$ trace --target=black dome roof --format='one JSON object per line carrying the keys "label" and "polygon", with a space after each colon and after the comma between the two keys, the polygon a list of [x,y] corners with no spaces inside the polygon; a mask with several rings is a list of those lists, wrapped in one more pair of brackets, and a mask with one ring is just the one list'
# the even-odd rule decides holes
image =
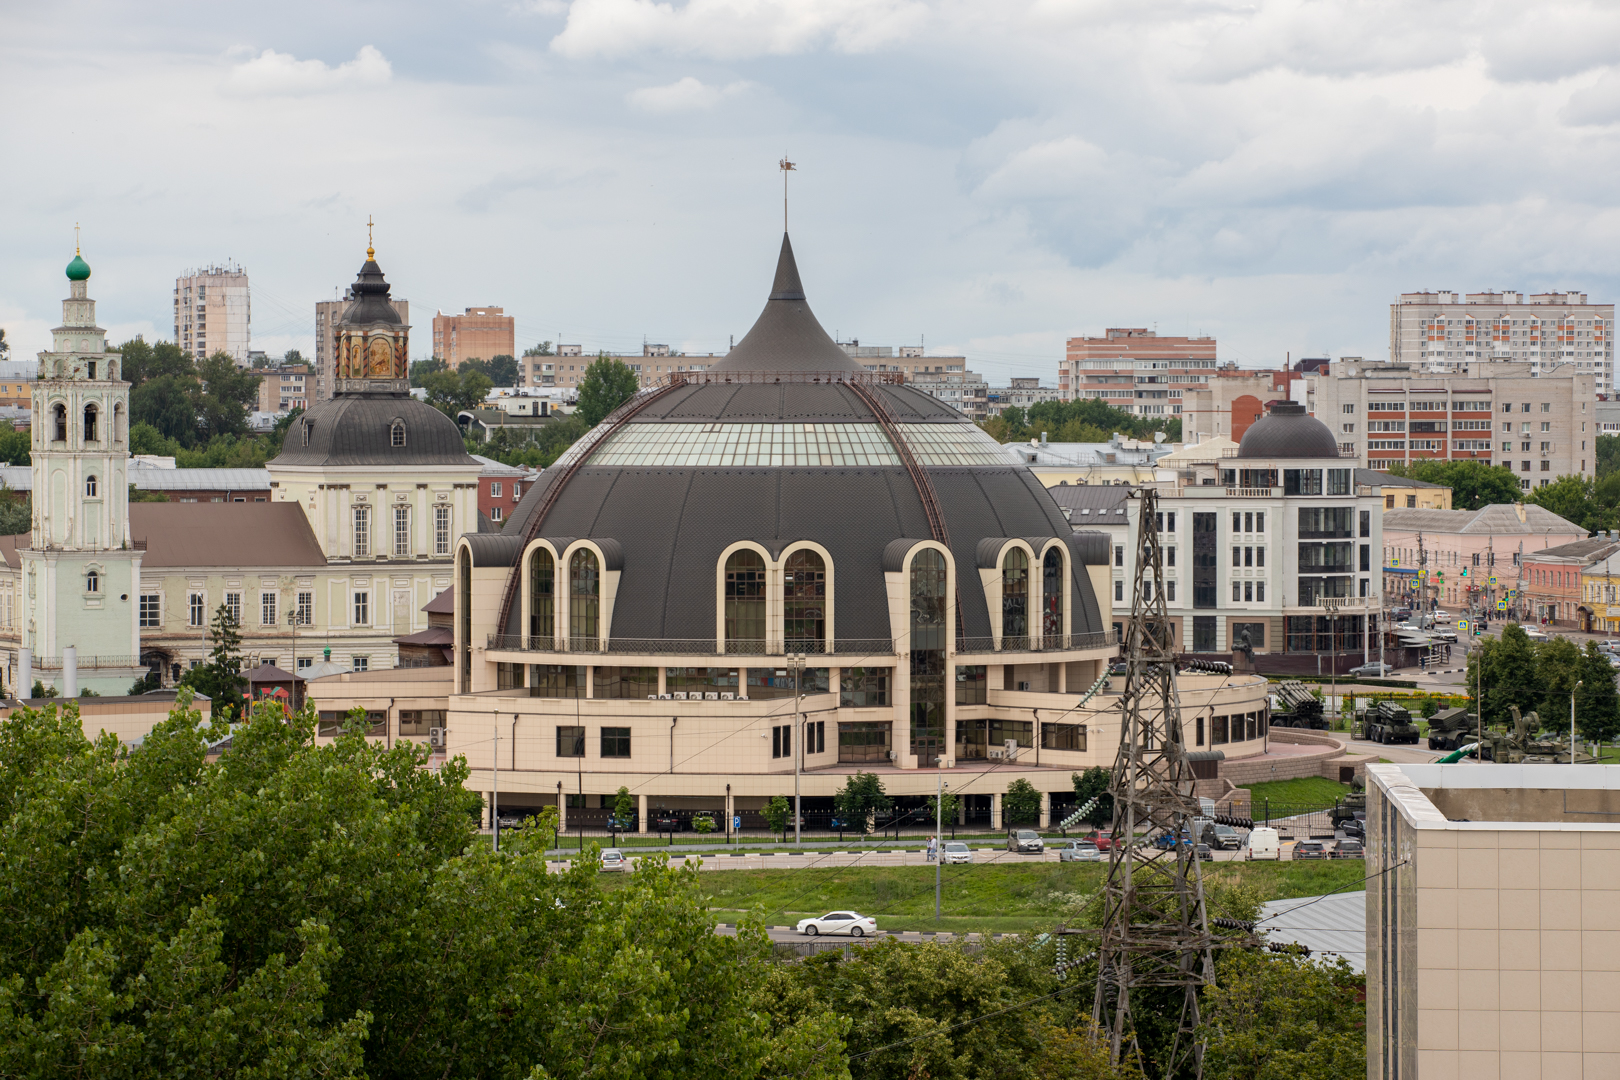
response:
{"label": "black dome roof", "polygon": [[341,322],[348,325],[387,324],[398,325],[402,321],[389,300],[391,288],[369,248],[368,256],[350,290],[353,300],[344,310],[341,316]]}
{"label": "black dome roof", "polygon": [[1237,453],[1237,458],[1339,458],[1338,442],[1332,431],[1321,421],[1308,415],[1304,405],[1287,401],[1268,402],[1268,414],[1251,425],[1241,439]]}
{"label": "black dome roof", "polygon": [[[451,465],[475,467],[476,463],[466,451],[459,427],[442,412],[406,394],[350,394],[319,403],[297,418],[289,428],[282,449],[272,464],[308,466],[394,466]],[[392,428],[396,420],[405,424],[405,446],[393,447]]]}
{"label": "black dome roof", "polygon": [[858,364],[825,332],[809,308],[799,275],[788,235],[784,234],[772,291],[764,309],[750,330],[723,359],[710,367],[710,371],[845,372],[864,372],[865,368]]}

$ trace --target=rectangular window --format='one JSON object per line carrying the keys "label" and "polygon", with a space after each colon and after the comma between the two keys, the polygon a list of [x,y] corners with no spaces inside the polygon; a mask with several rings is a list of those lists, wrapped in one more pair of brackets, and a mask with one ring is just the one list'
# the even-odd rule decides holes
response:
{"label": "rectangular window", "polygon": [[357,672],[364,672],[369,670],[369,658],[364,656],[354,656],[352,659],[352,671]]}
{"label": "rectangular window", "polygon": [[1256,602],[1265,603],[1265,581],[1258,581],[1256,584]]}
{"label": "rectangular window", "polygon": [[1042,748],[1052,750],[1085,751],[1087,747],[1086,742],[1086,726],[1081,724],[1043,723],[1041,727]]}
{"label": "rectangular window", "polygon": [[[1218,566],[1217,535],[1217,518],[1214,512],[1194,512],[1193,517],[1193,608],[1214,609],[1217,605],[1217,572]],[[1117,596],[1122,600],[1122,586]]]}
{"label": "rectangular window", "polygon": [[1284,495],[1322,495],[1322,469],[1284,469]]}
{"label": "rectangular window", "polygon": [[139,627],[144,628],[155,628],[161,626],[161,594],[142,594],[139,599]]}
{"label": "rectangular window", "polygon": [[448,555],[450,551],[450,530],[451,512],[449,507],[439,505],[435,508],[434,531],[434,547],[436,555]]}
{"label": "rectangular window", "polygon": [[353,592],[353,625],[360,626],[369,625],[369,592]]}
{"label": "rectangular window", "polygon": [[298,625],[311,625],[313,621],[313,592],[298,592],[297,597],[297,608],[296,617]]}
{"label": "rectangular window", "polygon": [[580,758],[585,757],[585,728],[581,726],[559,726],[556,730],[556,753],[557,757]]}
{"label": "rectangular window", "polygon": [[490,486],[491,490],[490,493],[492,497],[499,498],[502,494],[502,483],[497,481],[498,482],[492,482]]}
{"label": "rectangular window", "polygon": [[239,626],[241,622],[242,606],[242,594],[238,592],[226,592],[224,598],[224,605],[232,622]]}
{"label": "rectangular window", "polygon": [[815,721],[805,724],[805,753],[810,755],[825,753],[825,721]]}
{"label": "rectangular window", "polygon": [[349,712],[321,710],[317,715],[318,722],[317,735],[325,737],[334,737],[342,734],[345,728],[352,724],[357,725],[362,734],[380,737],[387,734],[387,714],[383,711],[366,711],[363,720],[351,717]]}
{"label": "rectangular window", "polygon": [[791,756],[791,747],[792,729],[791,725],[772,726],[772,758],[777,759]]}
{"label": "rectangular window", "polygon": [[1350,494],[1351,480],[1351,469],[1327,469],[1327,494],[1331,496],[1342,496]]}
{"label": "rectangular window", "polygon": [[1232,558],[1231,564],[1233,568],[1242,567],[1242,562],[1241,553],[1242,549],[1234,546],[1231,550]]}
{"label": "rectangular window", "polygon": [[1176,548],[1172,546],[1163,549],[1164,553],[1165,565],[1172,568],[1176,566]]}
{"label": "rectangular window", "polygon": [[581,698],[585,696],[586,668],[582,665],[529,665],[529,696],[560,698]]}
{"label": "rectangular window", "polygon": [[194,592],[188,594],[188,627],[204,627],[207,623],[206,596],[202,593]]}
{"label": "rectangular window", "polygon": [[355,506],[353,510],[353,553],[355,557],[367,557],[370,553],[370,523],[369,506]]}
{"label": "rectangular window", "polygon": [[1116,580],[1114,583],[1114,598],[1115,602],[1123,602],[1123,580]]}
{"label": "rectangular window", "polygon": [[395,556],[408,556],[410,552],[409,509],[405,506],[395,506],[394,511],[394,537],[393,552]]}
{"label": "rectangular window", "polygon": [[1249,567],[1254,566],[1254,553],[1255,549],[1251,547],[1244,547],[1244,566]]}
{"label": "rectangular window", "polygon": [[1244,582],[1244,602],[1253,602],[1253,582]]}
{"label": "rectangular window", "polygon": [[1176,600],[1176,583],[1174,579],[1166,581],[1165,585],[1166,599],[1173,604]]}
{"label": "rectangular window", "polygon": [[1369,510],[1361,510],[1359,513],[1359,536],[1365,538],[1370,537],[1370,520],[1371,516]]}
{"label": "rectangular window", "polygon": [[401,709],[398,714],[398,734],[402,736],[428,736],[432,727],[443,728],[446,724],[447,710],[409,710]]}
{"label": "rectangular window", "polygon": [[1228,717],[1224,715],[1212,717],[1211,726],[1211,745],[1222,745],[1228,743]]}
{"label": "rectangular window", "polygon": [[1265,531],[1265,512],[1258,512],[1255,514],[1256,524],[1255,531],[1261,533]]}
{"label": "rectangular window", "polygon": [[850,708],[881,707],[889,705],[889,685],[892,668],[868,668],[856,667],[842,669],[840,680],[840,707]]}
{"label": "rectangular window", "polygon": [[838,722],[838,758],[841,763],[887,762],[888,758],[892,726],[890,722],[858,721],[856,722]]}
{"label": "rectangular window", "polygon": [[1232,512],[1232,532],[1236,534],[1241,532],[1241,514],[1238,512]]}
{"label": "rectangular window", "polygon": [[1217,621],[1217,616],[1193,616],[1193,632],[1192,649],[1196,652],[1205,652],[1214,651],[1216,647]]}
{"label": "rectangular window", "polygon": [[1241,598],[1241,583],[1234,580],[1231,584],[1233,602],[1239,602]]}
{"label": "rectangular window", "polygon": [[277,601],[279,596],[273,592],[261,592],[261,626],[275,626],[278,622]]}
{"label": "rectangular window", "polygon": [[956,666],[956,704],[961,705],[985,704],[987,700],[987,667],[982,665]]}
{"label": "rectangular window", "polygon": [[595,667],[593,683],[593,697],[601,699],[643,700],[658,693],[658,671],[656,667]]}
{"label": "rectangular window", "polygon": [[[666,692],[677,694],[698,695],[698,700],[711,693],[717,701],[721,692],[737,693],[739,688],[739,668],[700,668],[668,667],[666,671]],[[793,697],[795,691],[792,669],[748,669],[749,697]],[[820,692],[826,692],[827,669],[807,669],[803,673],[803,687],[806,694],[815,692],[816,675],[819,670]],[[757,696],[752,682],[756,671],[771,675],[778,685],[773,688],[761,687]]]}
{"label": "rectangular window", "polygon": [[1116,545],[1114,549],[1114,565],[1117,567],[1123,567],[1124,563],[1124,546]]}
{"label": "rectangular window", "polygon": [[627,727],[602,727],[600,735],[600,757],[605,758],[629,758],[631,754],[631,729]]}

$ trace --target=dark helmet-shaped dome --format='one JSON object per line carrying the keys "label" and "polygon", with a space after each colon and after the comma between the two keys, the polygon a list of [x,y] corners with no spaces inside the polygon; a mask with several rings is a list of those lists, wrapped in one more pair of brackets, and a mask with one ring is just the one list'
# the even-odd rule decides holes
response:
{"label": "dark helmet-shaped dome", "polygon": [[476,464],[466,451],[462,434],[455,422],[439,410],[408,395],[380,394],[341,395],[312,407],[292,422],[275,464],[306,466],[407,466],[452,465],[471,467]]}
{"label": "dark helmet-shaped dome", "polygon": [[1337,440],[1326,424],[1307,414],[1304,405],[1288,401],[1268,402],[1268,414],[1250,426],[1241,439],[1237,453],[1238,458],[1298,459],[1305,458],[1336,458],[1340,456]]}

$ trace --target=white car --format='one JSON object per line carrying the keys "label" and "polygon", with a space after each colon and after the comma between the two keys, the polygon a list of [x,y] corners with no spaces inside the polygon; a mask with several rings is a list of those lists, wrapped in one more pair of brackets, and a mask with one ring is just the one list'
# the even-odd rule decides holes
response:
{"label": "white car", "polygon": [[630,870],[629,861],[619,849],[606,849],[601,854],[600,871],[605,872],[624,872]]}
{"label": "white car", "polygon": [[869,934],[876,934],[876,919],[845,910],[831,912],[820,917],[801,920],[796,927],[799,933],[810,936],[817,936],[823,934],[843,934],[856,937],[863,937]]}
{"label": "white car", "polygon": [[974,861],[971,849],[964,843],[956,841],[944,843],[941,854],[942,860],[948,864],[970,864]]}

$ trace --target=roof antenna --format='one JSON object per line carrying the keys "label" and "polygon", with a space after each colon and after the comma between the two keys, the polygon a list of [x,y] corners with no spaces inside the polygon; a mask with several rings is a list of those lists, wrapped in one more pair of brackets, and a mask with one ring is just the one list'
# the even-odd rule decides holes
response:
{"label": "roof antenna", "polygon": [[784,184],[784,232],[787,233],[788,223],[788,182],[787,173],[796,170],[796,165],[784,156],[779,162],[779,168],[782,172]]}

